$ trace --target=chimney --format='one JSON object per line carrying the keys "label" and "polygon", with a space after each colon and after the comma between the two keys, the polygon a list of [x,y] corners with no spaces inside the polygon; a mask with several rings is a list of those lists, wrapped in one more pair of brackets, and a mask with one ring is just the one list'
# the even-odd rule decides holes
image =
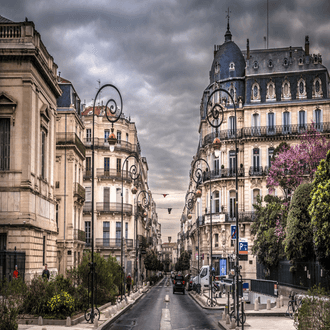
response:
{"label": "chimney", "polygon": [[250,56],[249,41],[249,39],[247,39],[247,60],[249,60]]}
{"label": "chimney", "polygon": [[171,237],[169,235],[168,239],[168,242],[171,243]]}
{"label": "chimney", "polygon": [[308,56],[309,56],[309,36],[305,36],[305,55]]}
{"label": "chimney", "polygon": [[214,45],[214,58],[215,58],[217,51],[217,47],[218,46]]}

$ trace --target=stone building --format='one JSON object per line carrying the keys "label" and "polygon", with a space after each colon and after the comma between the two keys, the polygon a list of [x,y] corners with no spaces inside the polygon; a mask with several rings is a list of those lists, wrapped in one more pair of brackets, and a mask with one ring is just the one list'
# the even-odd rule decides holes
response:
{"label": "stone building", "polygon": [[[108,140],[112,127],[105,115],[105,106],[99,105],[95,107],[94,162],[94,194],[95,206],[94,227],[95,249],[106,257],[112,255],[120,262],[121,254],[121,237],[124,237],[123,265],[126,273],[137,274],[140,280],[140,273],[144,271],[144,256],[147,248],[156,248],[160,237],[156,207],[148,183],[148,166],[146,158],[141,156],[141,150],[137,135],[136,124],[122,114],[120,119],[114,125],[114,131],[117,141],[113,151],[110,151]],[[88,107],[83,111],[82,116],[85,127],[85,135],[83,140],[86,147],[86,154],[85,169],[83,175],[84,185],[86,193],[86,199],[83,211],[83,218],[87,244],[91,244],[92,180],[92,154],[91,150],[92,138],[93,107]],[[143,191],[149,192],[149,206],[145,208],[144,199],[145,195]],[[138,178],[133,169],[133,165],[137,165]],[[123,228],[120,227],[123,218]]]}
{"label": "stone building", "polygon": [[80,261],[85,247],[85,236],[83,218],[83,207],[85,199],[85,190],[83,186],[83,175],[85,155],[86,148],[81,140],[84,135],[84,126],[81,116],[81,101],[71,82],[58,76],[58,83],[62,91],[62,95],[57,100],[56,133],[56,163],[55,180],[56,212],[56,220],[58,224],[57,251],[58,262],[57,260],[58,273],[65,275],[66,268],[76,267]]}
{"label": "stone building", "polygon": [[[56,100],[62,93],[57,81],[57,66],[42,41],[40,35],[35,29],[34,23],[29,21],[16,23],[0,16],[0,250],[9,252],[14,250],[25,253],[25,261],[17,266],[25,268],[25,279],[30,280],[34,273],[41,274],[46,262],[50,271],[57,272],[57,251],[56,242],[58,231],[55,214],[55,170],[56,148],[55,142],[56,130]],[[14,265],[10,264],[9,269],[5,264],[1,266],[1,276],[10,276],[13,270]]]}
{"label": "stone building", "polygon": [[[247,243],[248,251],[240,251],[240,262],[243,278],[254,278],[256,274],[256,260],[251,253],[252,239],[250,227],[254,219],[254,204],[258,195],[265,197],[269,192],[265,182],[274,150],[283,140],[290,145],[299,143],[299,136],[313,125],[328,138],[330,134],[329,87],[329,76],[327,68],[322,63],[321,54],[310,55],[308,35],[305,39],[305,50],[301,47],[291,47],[271,49],[251,50],[247,39],[247,51],[242,51],[232,40],[228,22],[224,44],[214,46],[214,57],[209,75],[210,83],[204,91],[200,106],[200,118],[198,151],[193,160],[201,158],[207,161],[209,168],[204,161],[198,164],[202,171],[201,198],[195,198],[192,210],[184,208],[181,220],[182,227],[178,240],[179,248],[192,251],[192,269],[196,272],[199,257],[199,266],[210,263],[210,208],[212,204],[212,260],[218,274],[227,274],[233,267],[236,253],[232,230],[238,216],[239,222],[238,234],[241,240]],[[211,126],[207,119],[207,111],[216,103],[220,103],[224,109],[223,122],[218,129]],[[218,87],[228,91],[234,100],[237,112],[237,123],[233,105],[227,93],[214,93],[207,107],[208,98]],[[220,156],[215,156],[213,141],[217,136],[221,142]],[[235,182],[236,170],[238,175],[238,214],[235,210],[236,196],[236,187]],[[235,130],[238,138],[238,151],[237,168],[235,168]],[[192,177],[187,192],[196,190],[196,184]],[[283,191],[276,189],[274,194],[281,196]],[[197,254],[199,244],[200,255]]]}

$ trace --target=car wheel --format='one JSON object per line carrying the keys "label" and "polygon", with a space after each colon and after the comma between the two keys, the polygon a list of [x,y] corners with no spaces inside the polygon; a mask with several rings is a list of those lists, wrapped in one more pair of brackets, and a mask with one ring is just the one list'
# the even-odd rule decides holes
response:
{"label": "car wheel", "polygon": [[183,290],[183,295],[185,295],[185,290]]}
{"label": "car wheel", "polygon": [[175,293],[174,289],[173,291],[173,295]]}

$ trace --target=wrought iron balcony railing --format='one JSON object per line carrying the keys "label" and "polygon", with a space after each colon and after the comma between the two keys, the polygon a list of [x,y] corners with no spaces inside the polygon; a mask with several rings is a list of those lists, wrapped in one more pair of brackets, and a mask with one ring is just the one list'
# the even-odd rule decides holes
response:
{"label": "wrought iron balcony railing", "polygon": [[[115,248],[120,249],[121,247],[121,239],[119,238],[96,238],[95,241],[95,246],[98,248]],[[131,249],[132,247],[133,249],[133,239],[124,239],[124,244],[126,244],[126,247]]]}
{"label": "wrought iron balcony railing", "polygon": [[74,195],[75,195],[82,199],[83,200],[85,200],[85,189],[82,185],[77,182],[75,182],[74,185]]}
{"label": "wrought iron balcony railing", "polygon": [[[110,203],[104,202],[97,202],[96,205],[96,211],[102,213],[111,213],[116,212],[121,213],[121,208],[122,204],[120,203],[114,203],[108,202]],[[132,206],[131,204],[123,203],[123,212],[129,215],[133,214],[132,213]],[[90,202],[85,202],[83,209],[83,212],[87,213],[92,211],[92,203]]]}
{"label": "wrought iron balcony railing", "polygon": [[251,166],[249,170],[249,175],[252,176],[261,176],[265,174],[265,172],[262,167],[263,166]]}
{"label": "wrought iron balcony railing", "polygon": [[[221,168],[215,171],[210,171],[212,172],[207,171],[203,172],[203,181],[207,181],[211,179],[220,178],[224,178],[235,177],[236,175],[236,170],[233,168]],[[240,177],[244,177],[245,173],[244,167],[240,167],[239,169],[238,167],[238,176]]]}
{"label": "wrought iron balcony railing", "polygon": [[[141,154],[141,149],[139,144],[132,144],[129,142],[121,140],[119,140],[117,144],[115,146],[115,151],[124,151],[129,153],[136,152],[136,153]],[[109,144],[107,140],[103,138],[94,138],[94,147],[96,148],[100,148],[109,149]],[[92,138],[84,138],[84,143],[87,148],[90,148],[92,144]]]}
{"label": "wrought iron balcony railing", "polygon": [[84,157],[86,149],[84,145],[80,139],[76,134],[77,133],[70,132],[64,133],[66,132],[60,132],[56,133],[56,144],[57,146],[64,145],[75,145],[81,153]]}
{"label": "wrought iron balcony railing", "polygon": [[78,229],[74,229],[74,240],[77,240],[82,242],[86,242],[86,235],[85,231]]}
{"label": "wrought iron balcony railing", "polygon": [[[237,138],[240,139],[245,139],[259,137],[272,137],[277,135],[282,136],[298,135],[307,131],[313,128],[320,132],[329,133],[330,131],[330,122],[323,122],[321,123],[312,123],[300,125],[279,125],[269,126],[251,127],[247,127],[241,128],[236,130]],[[235,131],[233,128],[228,130],[220,130],[217,135],[220,140],[229,140],[235,138]],[[216,137],[216,131],[211,133],[207,134],[204,138],[202,145],[203,146],[213,143],[214,138]]]}
{"label": "wrought iron balcony railing", "polygon": [[122,179],[130,181],[132,180],[131,176],[131,172],[127,170],[121,170],[117,171],[117,169],[109,169],[100,168],[96,169],[96,175],[98,178],[105,179],[114,179],[114,178],[118,179]]}

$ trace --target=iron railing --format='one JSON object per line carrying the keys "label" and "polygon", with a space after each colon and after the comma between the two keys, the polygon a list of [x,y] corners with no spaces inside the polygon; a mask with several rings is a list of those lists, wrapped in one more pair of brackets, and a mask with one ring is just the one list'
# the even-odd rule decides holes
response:
{"label": "iron railing", "polygon": [[[312,129],[315,129],[320,132],[326,133],[330,133],[330,122],[317,123],[319,124],[312,123],[300,125],[301,124],[289,125],[277,125],[271,126],[249,127],[244,127],[236,130],[238,140],[239,139],[243,139],[265,137],[298,135]],[[212,144],[214,139],[216,136],[221,140],[230,140],[235,138],[235,129],[230,129],[228,130],[222,130],[218,132],[213,132],[206,135],[203,140],[202,146],[204,147],[205,145]]]}
{"label": "iron railing", "polygon": [[62,145],[75,145],[82,154],[84,157],[86,149],[84,145],[78,136],[73,132],[66,132],[68,133],[63,132],[59,132],[57,133],[56,134],[56,144],[57,146]]}
{"label": "iron railing", "polygon": [[261,176],[265,174],[265,173],[262,166],[251,166],[249,170],[249,175],[252,176]]}
{"label": "iron railing", "polygon": [[[238,214],[238,218],[239,222],[251,222],[255,221],[256,217],[256,213],[253,211],[248,211],[244,212],[239,212]],[[230,212],[225,213],[221,212],[222,213],[215,212],[211,214],[213,215],[211,216],[216,216],[222,214],[226,215],[225,216],[225,222],[235,222],[236,220],[234,213],[230,213]],[[208,213],[204,215],[203,214],[202,221],[200,224],[200,226],[205,224],[206,223],[210,223],[209,219],[205,223],[205,217],[209,218],[210,214],[211,213]]]}
{"label": "iron railing", "polygon": [[98,168],[97,170],[96,168],[96,175],[98,178],[105,179],[114,179],[114,178],[118,179],[122,179],[132,181],[131,172],[127,170],[123,170],[111,169]]}
{"label": "iron railing", "polygon": [[[115,146],[115,151],[124,151],[130,153],[135,152],[139,154],[141,154],[141,149],[139,144],[132,144],[129,142],[121,140],[119,140]],[[94,138],[94,147],[96,148],[100,148],[109,149],[109,144],[107,140],[103,138]],[[84,145],[88,148],[90,148],[92,144],[92,138],[84,138]]]}
{"label": "iron railing", "polygon": [[25,266],[26,256],[25,252],[22,252],[14,250],[1,250],[0,253],[0,280],[6,280],[11,281],[13,277],[13,272],[15,269],[15,265],[19,266],[18,267],[19,276],[24,280],[25,276]]}
{"label": "iron railing", "polygon": [[[102,213],[109,213],[116,212],[121,213],[121,208],[122,204],[121,203],[101,202],[97,202],[96,205],[96,211]],[[123,203],[123,212],[128,214],[131,215],[132,213],[132,206],[131,204]],[[83,212],[87,213],[92,211],[92,203],[90,202],[85,202],[83,209]]]}
{"label": "iron railing", "polygon": [[[95,241],[95,246],[98,248],[116,248],[120,249],[121,247],[121,239],[119,238],[96,238]],[[126,244],[126,247],[129,248],[133,248],[133,239],[124,239],[124,244]]]}
{"label": "iron railing", "polygon": [[[219,168],[221,169],[211,171],[207,171],[203,172],[203,182],[210,180],[210,179],[221,178],[235,177],[236,175],[236,170],[233,168]],[[237,173],[239,177],[244,177],[245,173],[244,167],[239,167]]]}
{"label": "iron railing", "polygon": [[78,229],[74,229],[74,240],[77,240],[82,242],[86,242],[86,235],[85,231]]}

